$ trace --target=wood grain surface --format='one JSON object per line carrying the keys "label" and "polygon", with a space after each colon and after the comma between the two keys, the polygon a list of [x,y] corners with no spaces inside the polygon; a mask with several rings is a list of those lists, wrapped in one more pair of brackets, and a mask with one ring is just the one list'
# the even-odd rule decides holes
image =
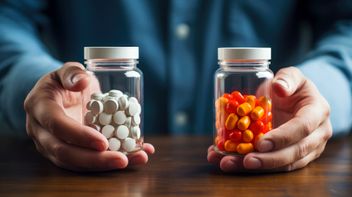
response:
{"label": "wood grain surface", "polygon": [[206,156],[207,149],[212,139],[204,136],[182,136],[178,137],[166,136],[163,137],[150,137],[146,140],[154,144],[157,151],[151,158],[147,165],[130,168],[123,170],[98,173],[77,173],[58,168],[45,159],[36,151],[32,142],[28,141],[1,140],[0,148],[0,196],[95,196],[101,197],[116,196],[129,196],[133,197],[152,196],[259,196],[303,196],[307,197],[324,196],[352,196],[352,136],[336,139],[329,142],[325,151],[320,158],[303,169],[288,173],[246,174],[224,174],[217,167],[207,163]]}

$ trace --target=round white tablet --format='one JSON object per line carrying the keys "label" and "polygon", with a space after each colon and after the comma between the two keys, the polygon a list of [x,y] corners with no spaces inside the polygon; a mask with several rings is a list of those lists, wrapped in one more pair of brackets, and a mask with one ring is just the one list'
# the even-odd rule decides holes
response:
{"label": "round white tablet", "polygon": [[131,134],[132,138],[137,139],[139,139],[141,135],[141,131],[139,127],[140,126],[135,126],[131,128]]}
{"label": "round white tablet", "polygon": [[109,142],[109,149],[112,151],[117,151],[119,150],[121,146],[121,142],[117,139],[116,138],[112,138],[108,140]]}
{"label": "round white tablet", "polygon": [[117,90],[110,90],[108,94],[108,95],[112,97],[117,98],[121,97],[123,94],[121,91]]}
{"label": "round white tablet", "polygon": [[125,123],[123,124],[129,128],[130,126],[131,128],[131,124],[132,118],[131,117],[127,117]]}
{"label": "round white tablet", "polygon": [[108,138],[112,137],[113,134],[115,129],[112,125],[105,125],[102,129],[102,131],[101,131],[104,136],[108,139]]}
{"label": "round white tablet", "polygon": [[118,111],[114,114],[113,118],[114,122],[119,125],[124,124],[126,120],[126,116],[124,112],[125,111]]}
{"label": "round white tablet", "polygon": [[92,113],[96,115],[102,112],[103,110],[103,106],[102,102],[97,100],[93,100],[93,102],[91,104],[91,109],[90,109]]}
{"label": "round white tablet", "polygon": [[128,99],[131,104],[131,102],[135,103],[139,103],[138,99],[134,97],[131,97]]}
{"label": "round white tablet", "polygon": [[112,115],[110,114],[108,114],[103,112],[103,114],[102,112],[99,116],[99,123],[102,125],[106,125],[110,124],[110,123],[112,119]]}
{"label": "round white tablet", "polygon": [[141,120],[140,116],[138,115],[136,115],[132,117],[132,125],[134,126],[138,126],[140,124]]}
{"label": "round white tablet", "polygon": [[128,109],[128,113],[130,116],[134,116],[141,113],[141,107],[139,103],[131,102],[130,101]]}
{"label": "round white tablet", "polygon": [[116,137],[120,139],[126,139],[124,138],[128,137],[129,133],[129,130],[125,125],[121,125],[117,127],[115,134]]}
{"label": "round white tablet", "polygon": [[120,110],[124,110],[128,108],[129,104],[127,95],[125,95],[121,96],[118,100],[118,102],[120,109]]}
{"label": "round white tablet", "polygon": [[136,141],[134,139],[130,138],[126,138],[123,142],[122,145],[123,149],[128,152],[130,152],[134,150],[136,146]]}
{"label": "round white tablet", "polygon": [[86,107],[87,110],[91,110],[91,105],[93,101],[94,100],[91,100],[87,102]]}
{"label": "round white tablet", "polygon": [[116,112],[118,109],[118,102],[114,99],[109,99],[105,101],[104,104],[104,112],[109,113],[107,114],[112,114]]}
{"label": "round white tablet", "polygon": [[101,93],[94,93],[91,95],[91,99],[96,100],[102,101],[101,100],[103,99],[104,95]]}
{"label": "round white tablet", "polygon": [[93,113],[89,111],[89,112],[86,113],[84,119],[86,125],[89,125],[95,123],[96,119],[96,117]]}

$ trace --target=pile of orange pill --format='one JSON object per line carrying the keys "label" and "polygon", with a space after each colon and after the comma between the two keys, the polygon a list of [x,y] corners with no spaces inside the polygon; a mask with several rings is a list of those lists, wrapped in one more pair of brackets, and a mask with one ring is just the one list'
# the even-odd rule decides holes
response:
{"label": "pile of orange pill", "polygon": [[262,96],[258,98],[254,95],[243,95],[238,91],[234,91],[231,93],[225,93],[215,101],[216,117],[216,130],[215,145],[220,152],[246,154],[255,150],[255,145],[259,138],[272,129],[272,115],[271,108],[272,106],[271,101],[268,97]]}

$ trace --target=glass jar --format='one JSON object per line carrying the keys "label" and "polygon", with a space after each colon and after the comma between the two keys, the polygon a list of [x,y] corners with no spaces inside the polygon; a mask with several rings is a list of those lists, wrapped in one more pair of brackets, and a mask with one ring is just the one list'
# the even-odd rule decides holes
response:
{"label": "glass jar", "polygon": [[270,93],[270,85],[273,77],[273,73],[269,68],[271,56],[271,48],[218,48],[219,69],[215,72],[215,115],[214,138],[214,148],[218,153],[225,154],[238,154],[243,155],[255,151],[255,144],[259,138],[272,129],[272,114],[271,109],[272,107]]}
{"label": "glass jar", "polygon": [[85,124],[94,128],[101,132],[109,140],[109,150],[114,151],[119,151],[127,154],[138,151],[142,149],[143,141],[143,74],[137,67],[139,55],[139,51],[138,47],[84,47],[84,55],[87,72],[92,76],[89,87],[85,89],[83,94],[88,96],[83,96],[83,103],[86,106],[83,111],[83,120]]}

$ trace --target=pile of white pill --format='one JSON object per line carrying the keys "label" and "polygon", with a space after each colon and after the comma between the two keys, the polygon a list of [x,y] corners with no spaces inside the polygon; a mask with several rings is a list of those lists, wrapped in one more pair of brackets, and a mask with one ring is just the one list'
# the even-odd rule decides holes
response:
{"label": "pile of white pill", "polygon": [[132,152],[138,150],[140,146],[141,132],[140,128],[141,116],[141,106],[138,100],[134,97],[129,97],[118,90],[111,90],[107,93],[93,93],[91,96],[91,100],[88,102],[86,107],[88,110],[84,118],[85,124],[94,128],[101,132],[109,141],[109,150],[114,151],[120,151],[124,153]]}

